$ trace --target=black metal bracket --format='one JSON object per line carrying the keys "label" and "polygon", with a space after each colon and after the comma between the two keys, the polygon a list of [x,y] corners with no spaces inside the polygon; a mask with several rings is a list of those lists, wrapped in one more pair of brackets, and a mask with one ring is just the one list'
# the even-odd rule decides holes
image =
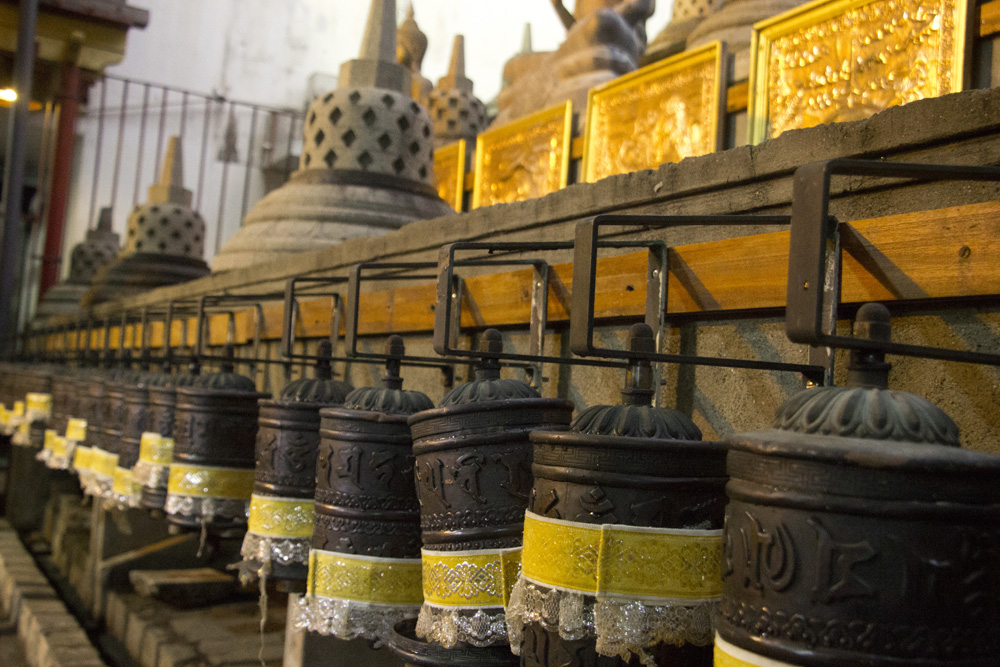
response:
{"label": "black metal bracket", "polygon": [[[576,234],[571,304],[570,347],[573,353],[582,356],[623,359],[645,359],[653,362],[777,371],[800,372],[808,382],[818,384],[828,383],[830,378],[828,367],[822,364],[799,364],[731,358],[659,353],[640,354],[635,352],[598,347],[594,343],[596,281],[597,277],[597,250],[601,247],[615,247],[615,242],[598,239],[601,227],[641,227],[649,229],[662,229],[684,226],[728,226],[789,225],[790,216],[766,215],[665,216],[611,215],[598,216],[577,224]],[[651,264],[647,275],[646,322],[661,322],[666,320],[668,260],[665,253],[658,266]],[[659,329],[655,324],[651,324],[655,332]]]}
{"label": "black metal bracket", "polygon": [[227,343],[232,343],[235,336],[235,319],[238,306],[248,307],[254,311],[254,330],[252,355],[248,357],[237,357],[230,360],[234,363],[245,364],[251,374],[256,373],[256,364],[276,364],[285,363],[280,360],[267,359],[260,356],[261,333],[264,325],[264,313],[262,303],[266,301],[277,301],[283,298],[283,293],[264,293],[266,294],[212,295],[202,295],[198,301],[196,331],[196,343],[194,355],[199,362],[203,360],[220,361],[230,361],[226,357],[218,355],[208,355],[204,352],[205,344],[205,322],[209,314],[225,314],[229,316],[227,336]]}
{"label": "black metal bracket", "polygon": [[[1000,365],[1000,354],[963,351],[935,347],[876,341],[836,335],[829,323],[835,324],[840,300],[839,289],[831,290],[829,284],[831,274],[839,280],[841,255],[837,241],[839,222],[829,215],[830,187],[833,175],[846,175],[914,179],[932,181],[949,180],[1000,181],[1000,167],[985,167],[897,163],[871,160],[835,159],[803,165],[796,170],[793,183],[793,200],[787,295],[786,332],[791,341],[817,347],[876,350],[890,354],[989,365]],[[837,266],[835,271],[829,270],[831,265]]]}
{"label": "black metal bracket", "polygon": [[[296,285],[300,283],[308,283],[326,286],[339,285],[348,281],[343,277],[296,277],[288,280],[285,287],[282,332],[282,354],[286,359],[293,360],[312,361],[319,360],[320,356],[293,352],[296,341],[296,329],[300,316],[299,302],[296,292]],[[337,355],[339,338],[340,323],[344,313],[344,300],[337,291],[327,293],[310,293],[311,297],[330,297],[331,303],[329,340],[331,344],[331,357],[322,357],[331,361],[341,361],[350,362],[351,360]]]}
{"label": "black metal bracket", "polygon": [[[574,359],[544,354],[544,339],[547,326],[549,279],[549,266],[546,260],[496,257],[472,259],[455,259],[459,251],[477,251],[489,253],[538,252],[572,249],[573,242],[456,242],[440,247],[439,254],[433,347],[441,355],[471,358],[492,358],[523,363],[529,384],[538,389],[544,380],[543,363],[626,368],[624,362],[589,359]],[[456,298],[456,290],[461,288],[462,280],[455,272],[456,268],[474,266],[529,266],[533,269],[529,329],[529,350],[527,354],[507,353],[492,353],[459,349],[456,344],[460,332],[461,299]]]}

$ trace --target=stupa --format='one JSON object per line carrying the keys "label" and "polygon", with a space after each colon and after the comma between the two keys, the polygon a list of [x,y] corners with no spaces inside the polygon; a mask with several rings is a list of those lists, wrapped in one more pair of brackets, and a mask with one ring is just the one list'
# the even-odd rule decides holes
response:
{"label": "stupa", "polygon": [[80,309],[82,299],[89,288],[95,273],[100,269],[114,260],[119,253],[120,245],[119,235],[112,231],[112,208],[104,207],[100,211],[96,228],[87,231],[85,239],[76,245],[70,253],[70,270],[67,278],[51,288],[45,293],[37,309],[35,317],[40,320],[55,316],[74,314]]}
{"label": "stupa", "polygon": [[205,223],[200,214],[191,208],[192,193],[183,186],[182,156],[180,138],[174,135],[169,141],[160,180],[148,189],[148,203],[134,208],[129,217],[125,246],[115,261],[96,271],[90,289],[83,298],[84,307],[111,300],[120,299],[159,287],[190,281],[208,274],[210,269],[203,259]]}
{"label": "stupa", "polygon": [[410,71],[412,81],[411,88],[412,97],[420,104],[427,108],[433,86],[432,82],[421,74],[422,63],[428,46],[428,39],[415,21],[412,2],[408,8],[406,17],[397,30],[397,61]]}
{"label": "stupa", "polygon": [[226,243],[214,261],[214,270],[221,271],[254,265],[285,254],[314,250],[356,237],[376,236],[418,220],[454,213],[434,189],[432,124],[426,110],[411,98],[411,71],[396,62],[395,0],[373,0],[359,58],[342,64],[337,89],[317,98],[307,112],[300,166],[287,183],[261,199],[246,216],[242,228]]}
{"label": "stupa", "polygon": [[448,73],[438,81],[437,85],[430,94],[428,109],[434,125],[434,141],[437,148],[462,139],[472,142],[479,133],[485,128],[487,119],[485,106],[473,93],[473,82],[465,76],[464,36],[456,35]]}

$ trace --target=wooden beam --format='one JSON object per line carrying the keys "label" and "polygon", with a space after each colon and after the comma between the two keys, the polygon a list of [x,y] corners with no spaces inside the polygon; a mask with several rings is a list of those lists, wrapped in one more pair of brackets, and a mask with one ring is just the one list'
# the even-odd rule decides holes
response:
{"label": "wooden beam", "polygon": [[980,5],[980,14],[979,37],[989,37],[1000,32],[1000,0],[990,0]]}
{"label": "wooden beam", "polygon": [[749,86],[749,81],[743,81],[734,84],[727,89],[727,113],[733,113],[747,110],[748,106]]}
{"label": "wooden beam", "polygon": [[[842,254],[842,299],[845,303],[1000,295],[1000,263],[995,261],[995,248],[1000,236],[1000,200],[922,212],[893,215],[841,224]],[[789,231],[782,231],[672,247],[669,254],[668,314],[783,308],[785,304],[788,259]],[[463,327],[525,326],[529,320],[532,271],[526,269],[467,277],[461,317]],[[359,331],[363,336],[432,331],[437,287],[429,283],[361,293]],[[646,252],[599,258],[596,283],[595,318],[641,317],[645,303]],[[549,322],[567,322],[572,285],[572,262],[550,267]],[[323,337],[329,333],[331,299],[301,297],[298,337]],[[260,339],[277,339],[281,337],[283,304],[276,301],[264,304]],[[253,309],[236,312],[233,342],[246,345],[256,335]],[[209,344],[224,344],[229,327],[229,315],[212,315],[209,325]],[[162,346],[163,323],[150,323],[152,347]],[[173,322],[172,345],[180,346],[182,322]],[[103,329],[92,331],[92,345],[103,348]],[[193,318],[188,323],[188,346],[195,343],[196,324]],[[112,327],[111,344],[116,348],[119,338],[118,327]],[[47,343],[51,349],[62,349],[57,335]],[[126,341],[131,341],[131,326],[126,333]]]}

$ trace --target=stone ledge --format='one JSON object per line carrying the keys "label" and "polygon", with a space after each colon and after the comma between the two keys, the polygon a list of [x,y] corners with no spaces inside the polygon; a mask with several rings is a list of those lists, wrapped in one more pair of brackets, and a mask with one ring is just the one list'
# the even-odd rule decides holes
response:
{"label": "stone ledge", "polygon": [[18,638],[28,664],[32,667],[106,667],[87,635],[45,578],[8,523],[2,522],[0,526],[0,614],[16,623]]}

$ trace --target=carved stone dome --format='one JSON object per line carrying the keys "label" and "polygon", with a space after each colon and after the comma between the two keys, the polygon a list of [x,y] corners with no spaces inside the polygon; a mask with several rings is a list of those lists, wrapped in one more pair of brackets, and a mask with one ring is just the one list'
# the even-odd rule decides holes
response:
{"label": "carved stone dome", "polygon": [[70,272],[66,282],[76,284],[89,284],[97,270],[113,261],[118,254],[120,240],[118,234],[112,231],[112,209],[106,207],[101,210],[96,228],[87,231],[85,239],[72,249],[70,259]]}
{"label": "carved stone dome", "polygon": [[428,110],[433,121],[435,143],[440,147],[461,139],[472,140],[487,126],[487,115],[485,106],[473,93],[473,82],[465,76],[464,57],[464,39],[462,35],[456,35],[451,63],[448,74],[440,79],[437,86],[430,93]]}
{"label": "carved stone dome", "polygon": [[124,254],[143,252],[198,258],[203,257],[204,247],[205,223],[200,214],[186,206],[168,203],[152,203],[134,208],[129,218],[127,236]]}

